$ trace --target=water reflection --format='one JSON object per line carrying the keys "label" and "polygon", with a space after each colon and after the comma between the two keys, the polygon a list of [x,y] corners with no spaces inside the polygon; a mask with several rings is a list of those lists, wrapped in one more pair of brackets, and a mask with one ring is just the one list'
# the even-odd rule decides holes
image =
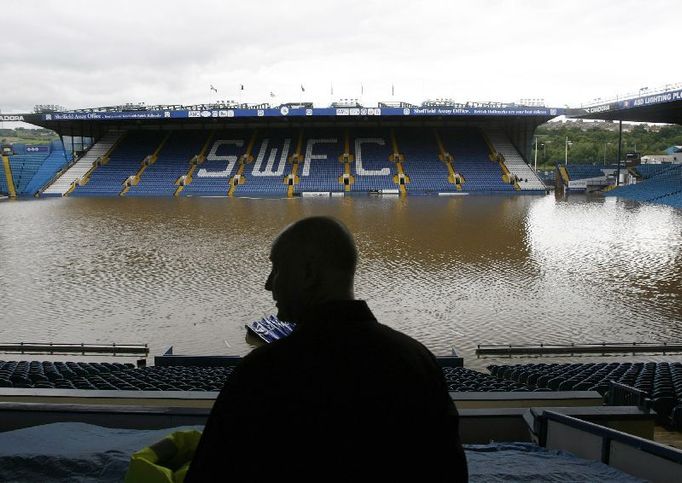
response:
{"label": "water reflection", "polygon": [[618,341],[625,340],[650,341],[679,339],[682,334],[682,212],[671,208],[574,197],[562,201],[549,197],[471,197],[447,198],[369,198],[266,200],[230,199],[57,199],[0,203],[0,341],[148,342],[156,354],[169,344],[186,353],[248,353],[243,324],[274,311],[270,295],[262,289],[269,269],[268,252],[271,240],[287,224],[307,215],[326,214],[341,218],[356,235],[360,252],[356,295],[366,299],[382,321],[421,340],[436,353],[446,354],[453,345],[467,357],[467,364],[478,368],[491,360],[477,361],[472,354],[477,343]]}

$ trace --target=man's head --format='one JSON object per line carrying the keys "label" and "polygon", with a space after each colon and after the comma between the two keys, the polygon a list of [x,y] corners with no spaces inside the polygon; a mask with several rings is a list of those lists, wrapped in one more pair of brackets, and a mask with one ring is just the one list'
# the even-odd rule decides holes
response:
{"label": "man's head", "polygon": [[357,259],[357,252],[352,236],[346,227],[338,220],[328,217],[309,217],[289,225],[273,242],[270,255],[272,269],[265,286],[266,290],[271,291],[278,308],[278,319],[292,322],[302,322],[311,306],[328,301],[353,299],[353,282]]}

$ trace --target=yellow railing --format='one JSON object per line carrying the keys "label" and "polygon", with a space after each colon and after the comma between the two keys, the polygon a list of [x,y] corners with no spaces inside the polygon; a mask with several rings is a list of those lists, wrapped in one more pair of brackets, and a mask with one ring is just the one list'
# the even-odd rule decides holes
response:
{"label": "yellow railing", "polygon": [[569,184],[570,178],[569,174],[566,169],[565,166],[559,166],[559,172],[562,179],[565,185],[568,186]]}
{"label": "yellow railing", "polygon": [[405,196],[407,193],[406,188],[406,184],[410,182],[409,176],[406,175],[402,163],[405,159],[404,155],[400,153],[394,129],[390,128],[390,133],[392,148],[392,154],[389,156],[389,160],[395,163],[397,174],[393,176],[393,182],[398,185],[401,196]]}
{"label": "yellow railing", "polygon": [[[175,181],[176,189],[173,195],[177,197],[183,189],[193,181],[193,175],[196,170],[198,165],[203,163],[206,158],[206,153],[215,134],[215,131],[211,131],[206,141],[203,145],[199,153],[191,158],[189,162],[190,164],[189,168],[186,174],[180,177]],[[184,183],[180,182],[184,179]]]}
{"label": "yellow railing", "polygon": [[462,190],[462,184],[464,180],[463,176],[457,174],[454,168],[454,158],[450,153],[446,151],[438,130],[434,127],[434,134],[439,152],[439,160],[444,163],[448,171],[448,182],[455,185],[457,190]]}
{"label": "yellow railing", "polygon": [[236,174],[228,181],[231,183],[226,196],[232,197],[239,184],[244,184],[246,180],[243,176],[244,169],[246,164],[253,162],[254,158],[252,154],[257,138],[257,131],[255,129],[247,146],[246,152],[239,158],[239,167]]}
{"label": "yellow railing", "polygon": [[130,181],[126,180],[123,188],[119,194],[119,196],[125,196],[131,187],[138,185],[143,174],[146,171],[147,167],[153,164],[157,161],[159,154],[167,142],[171,135],[169,131],[151,155],[145,157],[141,162],[140,166],[135,174]]}
{"label": "yellow railing", "polygon": [[[343,185],[344,191],[348,192],[351,191],[351,187],[355,180],[351,173],[351,167],[350,163],[354,162],[354,155],[350,151],[350,139],[348,129],[344,129],[344,152],[339,157],[339,162],[344,163],[344,174],[338,178],[338,182]],[[346,184],[346,180],[348,180],[348,184]]]}
{"label": "yellow railing", "polygon": [[8,190],[8,194],[10,198],[16,198],[16,191],[10,164],[8,156],[3,155],[2,158],[6,182]]}
{"label": "yellow railing", "polygon": [[287,196],[290,198],[294,196],[294,186],[299,183],[300,180],[297,174],[299,165],[303,158],[301,154],[303,143],[303,129],[300,129],[295,152],[289,157],[288,161],[292,163],[292,168],[290,174],[284,177],[283,182],[288,185],[287,192]]}
{"label": "yellow railing", "polygon": [[516,176],[511,173],[504,162],[504,156],[498,153],[498,161],[503,174],[501,179],[506,183],[510,184],[513,182],[514,190],[521,190],[520,186],[516,180]]}

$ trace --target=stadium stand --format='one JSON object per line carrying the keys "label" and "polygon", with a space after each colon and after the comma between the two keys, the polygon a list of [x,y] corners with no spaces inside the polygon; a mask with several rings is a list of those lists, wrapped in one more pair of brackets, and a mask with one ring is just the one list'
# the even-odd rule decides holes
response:
{"label": "stadium stand", "polygon": [[[130,364],[100,362],[5,361],[0,361],[0,387],[57,389],[116,390],[137,390],[160,391],[176,390],[205,391],[219,391],[233,370],[232,366],[219,367],[191,366],[153,366],[137,368]],[[526,385],[515,381],[505,381],[491,375],[459,367],[444,366],[442,369],[450,391],[466,392],[505,391],[528,391]]]}
{"label": "stadium stand", "polygon": [[642,391],[650,398],[650,406],[663,418],[682,418],[682,362],[670,362],[624,363],[612,362],[614,363],[534,364],[504,365],[492,365],[487,368],[492,375],[502,380],[514,381],[526,385],[529,390],[546,391],[597,391],[604,396],[609,389],[611,381]]}
{"label": "stadium stand", "polygon": [[344,186],[339,180],[344,172],[344,165],[339,161],[339,157],[344,151],[344,140],[343,133],[338,130],[324,129],[306,130],[304,146],[302,151],[303,162],[298,171],[298,182],[294,187],[294,193],[319,192],[344,192]]}
{"label": "stadium stand", "polygon": [[656,176],[676,167],[676,165],[666,164],[642,164],[632,168],[644,179],[649,179]]}
{"label": "stadium stand", "polygon": [[120,194],[128,177],[136,173],[145,157],[151,155],[158,147],[168,133],[157,131],[133,131],[128,133],[113,150],[105,164],[97,167],[91,173],[87,182],[76,187],[70,196],[115,196]]}
{"label": "stadium stand", "polygon": [[350,132],[350,144],[352,153],[355,161],[351,164],[351,172],[355,182],[351,186],[351,193],[360,193],[388,191],[397,193],[398,185],[393,181],[393,177],[396,173],[395,168],[389,158],[392,152],[390,137],[388,130],[372,129],[357,129]]}
{"label": "stadium stand", "polygon": [[50,145],[50,154],[42,163],[31,179],[26,188],[24,194],[31,196],[36,194],[56,173],[66,165],[68,161],[64,147],[61,141],[55,140]]}
{"label": "stadium stand", "polygon": [[[511,193],[515,191],[514,183],[503,180],[504,167],[496,161],[491,161],[491,150],[479,128],[449,128],[440,133],[428,128],[401,129],[359,128],[347,130],[336,128],[289,129],[272,128],[260,130],[228,130],[211,133],[207,130],[143,131],[109,132],[49,187],[43,195],[104,196],[169,196],[173,194],[184,196],[284,197],[312,193],[366,193],[375,192],[387,194],[490,193]],[[514,168],[519,178],[528,171],[536,178],[521,182],[523,191],[539,192],[541,183],[510,145],[497,140],[510,158],[524,164]]]}
{"label": "stadium stand", "polygon": [[496,151],[504,156],[504,162],[511,174],[517,177],[519,186],[522,191],[545,191],[546,187],[533,170],[528,166],[503,131],[488,131],[488,136]]}
{"label": "stadium stand", "polygon": [[7,183],[5,177],[4,168],[3,170],[1,165],[0,167],[0,195],[7,195],[9,190],[8,189]]}
{"label": "stadium stand", "polygon": [[110,130],[80,158],[65,171],[46,189],[41,194],[45,196],[62,196],[70,190],[73,184],[85,176],[94,166],[98,159],[105,157],[110,150],[119,140],[123,135],[122,131]]}
{"label": "stadium stand", "polygon": [[682,165],[674,165],[660,171],[656,174],[647,179],[638,183],[624,186],[617,188],[606,193],[605,196],[614,196],[637,201],[663,203],[670,201],[674,203],[678,203],[678,197],[682,192]]}
{"label": "stadium stand", "polygon": [[169,196],[173,195],[177,187],[175,183],[178,178],[186,173],[191,159],[195,155],[200,151],[208,136],[207,131],[175,131],[161,150],[155,162],[146,168],[137,185],[131,186],[125,196]]}
{"label": "stadium stand", "polygon": [[293,154],[298,136],[293,132],[283,130],[279,131],[273,130],[259,134],[256,141],[253,162],[244,166],[243,175],[245,180],[236,187],[234,196],[287,197],[287,185],[284,180],[290,171],[289,157]]}
{"label": "stadium stand", "polygon": [[571,180],[586,179],[605,176],[603,171],[602,171],[601,167],[592,165],[578,165],[574,164],[565,166]]}
{"label": "stadium stand", "polygon": [[[49,156],[49,152],[51,145],[47,145],[34,146],[16,143],[12,146],[14,154],[9,156],[10,165],[17,195],[22,195],[29,194],[27,189],[31,180],[38,171]],[[31,151],[35,149],[40,149],[44,151],[37,152]]]}
{"label": "stadium stand", "polygon": [[405,158],[404,164],[406,172],[409,173],[410,181],[406,187],[409,194],[433,194],[457,191],[455,184],[449,181],[449,171],[445,163],[439,159],[439,149],[433,131],[425,129],[405,129],[397,132],[400,143],[400,149]]}
{"label": "stadium stand", "polygon": [[226,196],[230,188],[230,180],[238,171],[238,159],[245,154],[249,140],[252,134],[245,131],[230,130],[232,131],[221,131],[215,134],[211,141],[204,161],[197,165],[191,176],[191,181],[186,185],[181,193],[182,196]]}
{"label": "stadium stand", "polygon": [[219,391],[232,370],[232,367],[153,367],[138,369],[131,364],[86,362],[14,361],[0,361],[0,387],[31,388],[85,389],[96,390],[172,390]]}
{"label": "stadium stand", "polygon": [[454,164],[455,170],[463,175],[465,180],[462,190],[470,192],[492,192],[509,193],[514,191],[514,187],[503,181],[501,168],[497,163],[490,160],[490,151],[480,130],[472,127],[443,129],[439,131],[445,148],[454,158]]}
{"label": "stadium stand", "polygon": [[668,195],[662,196],[658,201],[658,202],[677,208],[682,208],[682,191],[676,193]]}

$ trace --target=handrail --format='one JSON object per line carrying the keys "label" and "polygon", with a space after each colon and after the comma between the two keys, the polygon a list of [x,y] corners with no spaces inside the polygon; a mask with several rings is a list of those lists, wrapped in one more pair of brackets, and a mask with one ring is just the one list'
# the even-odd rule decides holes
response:
{"label": "handrail", "polygon": [[18,343],[0,343],[0,352],[27,354],[53,354],[57,353],[61,354],[68,353],[85,355],[86,353],[93,354],[104,354],[121,355],[138,356],[142,355],[147,356],[149,352],[148,344],[97,344],[75,343],[30,343],[20,342]]}
{"label": "handrail", "polygon": [[617,343],[604,342],[600,343],[542,344],[477,344],[476,355],[517,355],[540,354],[567,354],[590,353],[614,353],[647,352],[682,352],[682,342],[642,343],[637,342],[625,343]]}
{"label": "handrail", "polygon": [[650,407],[650,400],[646,392],[624,384],[614,381],[609,381],[609,387],[607,393],[606,405],[611,406],[636,406],[641,410],[648,412]]}
{"label": "handrail", "polygon": [[627,93],[621,96],[617,95],[614,97],[604,99],[598,98],[591,102],[579,105],[581,108],[590,107],[606,104],[615,101],[620,101],[632,99],[639,97],[659,94],[675,90],[682,89],[682,83],[676,83],[674,84],[666,84],[665,86],[652,89],[645,88],[635,92]]}
{"label": "handrail", "polygon": [[610,449],[611,442],[615,441],[678,464],[682,464],[682,452],[681,450],[670,447],[642,438],[563,414],[548,410],[544,410],[540,418],[546,422],[542,426],[540,437],[540,445],[546,447],[549,430],[547,421],[553,421],[597,436],[602,439],[602,452],[601,462],[609,465]]}

